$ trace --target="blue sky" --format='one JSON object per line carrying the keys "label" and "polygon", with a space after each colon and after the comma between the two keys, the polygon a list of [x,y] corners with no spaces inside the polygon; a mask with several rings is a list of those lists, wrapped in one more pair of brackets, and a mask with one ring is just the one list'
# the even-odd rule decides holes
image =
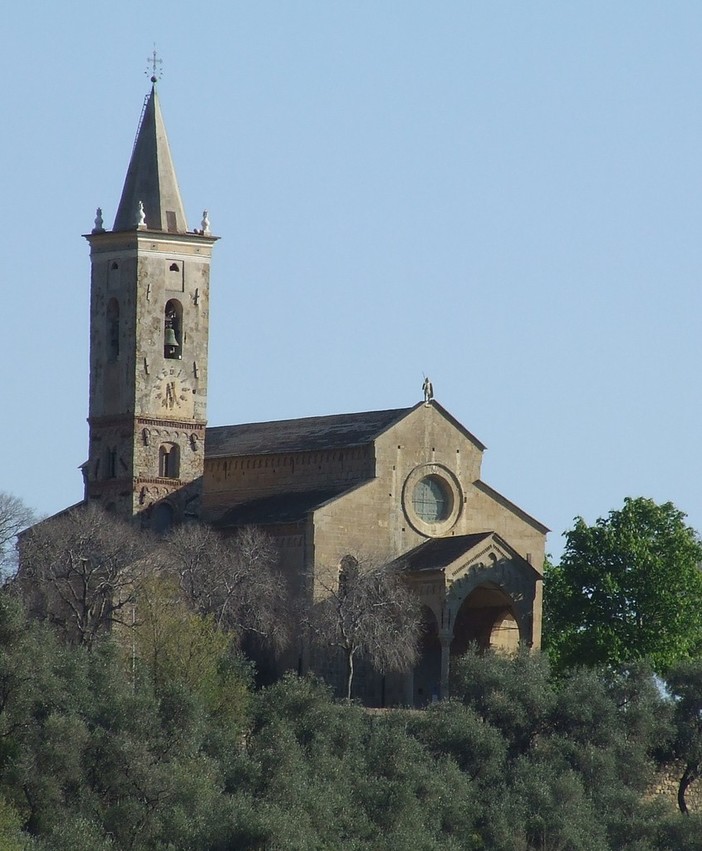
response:
{"label": "blue sky", "polygon": [[163,60],[160,96],[190,227],[207,207],[218,242],[213,266],[209,414],[210,425],[410,405],[420,399],[423,372],[432,376],[437,399],[487,445],[482,478],[553,529],[548,549],[557,554],[576,514],[591,522],[633,495],[673,501],[702,530],[699,378],[702,259],[702,5],[698,2],[411,2],[184,2],[44,4],[31,0],[5,9],[0,47],[5,122],[0,144],[2,230],[7,244],[1,272],[5,391],[4,439],[0,443],[0,486],[46,514],[82,498],[79,467],[87,452],[89,260],[85,241],[98,205],[112,224],[148,80],[143,71],[154,41]]}

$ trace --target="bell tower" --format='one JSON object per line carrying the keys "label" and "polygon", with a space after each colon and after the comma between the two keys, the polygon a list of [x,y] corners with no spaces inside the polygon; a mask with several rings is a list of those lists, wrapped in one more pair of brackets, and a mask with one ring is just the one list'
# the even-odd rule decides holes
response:
{"label": "bell tower", "polygon": [[146,97],[116,217],[111,231],[104,228],[100,209],[88,239],[91,258],[89,456],[84,468],[85,497],[125,516],[141,515],[145,524],[160,529],[177,519],[197,514],[204,464],[204,442],[206,421],[209,288],[211,252],[217,238],[211,234],[206,212],[199,230],[188,229],[153,76],[151,90]]}

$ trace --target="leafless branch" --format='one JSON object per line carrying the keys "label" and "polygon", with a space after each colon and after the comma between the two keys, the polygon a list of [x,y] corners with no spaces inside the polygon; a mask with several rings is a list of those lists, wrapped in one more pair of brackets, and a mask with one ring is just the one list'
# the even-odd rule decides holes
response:
{"label": "leafless branch", "polygon": [[16,568],[16,553],[15,542],[17,534],[35,521],[34,512],[22,502],[22,500],[5,492],[0,491],[0,570],[5,576],[14,572]]}
{"label": "leafless branch", "polygon": [[405,583],[397,566],[379,565],[362,561],[347,555],[342,561],[338,571],[326,571],[324,575],[332,578],[320,581],[324,597],[310,607],[305,621],[317,645],[338,648],[344,655],[346,666],[346,696],[350,699],[352,690],[355,658],[366,657],[375,669],[382,673],[407,670],[416,662],[421,621],[420,603]]}
{"label": "leafless branch", "polygon": [[32,527],[23,541],[18,585],[33,609],[40,607],[53,622],[63,626],[68,639],[90,647],[98,636],[119,620],[119,612],[134,601],[141,579],[149,568],[154,542],[152,538],[137,527],[93,505],[83,505]]}
{"label": "leafless branch", "polygon": [[175,529],[167,540],[163,553],[165,569],[177,575],[181,588],[196,610],[203,614],[212,615],[220,627],[235,632],[241,641],[245,634],[256,634],[277,650],[287,641],[286,586],[277,570],[278,554],[271,538],[256,527],[243,527],[234,537],[226,538],[209,526],[199,524],[182,526]]}

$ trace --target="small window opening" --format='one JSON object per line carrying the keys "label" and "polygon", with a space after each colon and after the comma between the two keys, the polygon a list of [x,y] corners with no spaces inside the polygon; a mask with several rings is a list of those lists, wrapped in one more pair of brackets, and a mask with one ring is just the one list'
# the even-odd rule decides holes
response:
{"label": "small window opening", "polygon": [[174,262],[170,265],[169,270],[169,271],[174,272],[179,272],[180,270],[178,264]]}
{"label": "small window opening", "polygon": [[119,356],[119,304],[117,300],[113,298],[108,304],[107,311],[107,357],[108,361],[113,362],[117,360]]}
{"label": "small window opening", "polygon": [[115,261],[108,265],[108,287],[113,290],[118,288],[120,284],[120,277],[121,273],[119,263]]}
{"label": "small window opening", "polygon": [[159,476],[163,478],[179,478],[179,447],[175,444],[162,444],[159,450]]}
{"label": "small window opening", "polygon": [[167,302],[164,313],[164,357],[168,359],[180,359],[182,355],[182,307],[178,301],[174,299]]}

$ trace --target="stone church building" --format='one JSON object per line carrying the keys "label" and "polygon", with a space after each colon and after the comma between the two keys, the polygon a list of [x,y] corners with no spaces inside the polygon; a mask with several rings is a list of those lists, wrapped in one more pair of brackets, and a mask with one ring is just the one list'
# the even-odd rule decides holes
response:
{"label": "stone church building", "polygon": [[[206,212],[196,230],[187,225],[155,84],[146,99],[113,228],[106,230],[100,209],[88,239],[91,259],[89,454],[83,468],[86,498],[128,517],[139,515],[145,525],[160,531],[175,522],[205,520],[229,531],[253,523],[274,537],[280,553],[280,568],[294,587],[296,577],[313,576],[311,593],[320,596],[348,553],[385,560],[401,560],[407,579],[422,601],[425,620],[422,657],[414,672],[381,696],[371,688],[367,700],[424,703],[434,694],[447,694],[450,657],[475,641],[482,646],[513,647],[519,642],[540,646],[542,575],[546,528],[480,479],[484,445],[426,392],[424,400],[407,408],[213,427],[206,422],[210,265],[215,243]],[[289,659],[295,665],[299,649],[291,648]]]}

